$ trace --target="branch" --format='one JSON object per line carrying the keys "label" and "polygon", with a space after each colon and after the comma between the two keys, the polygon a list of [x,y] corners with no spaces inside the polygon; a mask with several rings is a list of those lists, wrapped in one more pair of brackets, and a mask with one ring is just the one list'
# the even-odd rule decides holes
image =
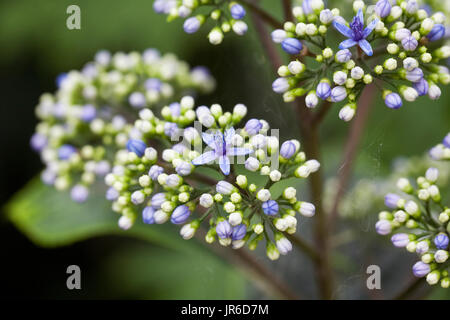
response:
{"label": "branch", "polygon": [[[233,265],[238,266],[248,277],[253,279],[256,285],[260,287],[260,289],[266,292],[268,296],[276,296],[283,299],[294,300],[300,299],[300,297],[296,294],[281,280],[276,277],[273,272],[268,269],[261,261],[257,261],[253,256],[243,249],[234,250],[230,248],[223,248],[217,245],[208,245],[208,249],[212,249],[217,255],[223,258]],[[194,237],[203,245],[207,245],[202,240],[206,234],[204,229],[200,228]]]}
{"label": "branch", "polygon": [[293,21],[293,17],[292,10],[291,0],[282,0],[284,15],[286,21]]}
{"label": "branch", "polygon": [[329,220],[330,230],[334,230],[333,229],[337,220],[338,210],[341,199],[348,185],[357,151],[365,126],[367,122],[371,106],[373,105],[373,100],[376,86],[372,84],[364,90],[360,99],[361,102],[357,110],[355,118],[352,123],[345,147],[344,155],[339,170],[338,185]]}
{"label": "branch", "polygon": [[262,20],[269,25],[276,29],[278,29],[282,28],[282,23],[277,20],[265,11],[262,9],[251,0],[241,0],[241,2],[247,6],[250,10]]}
{"label": "branch", "polygon": [[304,253],[314,262],[318,262],[320,259],[320,257],[311,245],[301,238],[295,235],[292,235],[286,234],[286,237],[295,245],[298,250]]}
{"label": "branch", "polygon": [[256,32],[263,47],[266,52],[270,62],[274,71],[277,72],[278,67],[283,64],[282,60],[270,36],[267,32],[264,22],[259,15],[255,14],[251,14],[252,19],[255,27]]}

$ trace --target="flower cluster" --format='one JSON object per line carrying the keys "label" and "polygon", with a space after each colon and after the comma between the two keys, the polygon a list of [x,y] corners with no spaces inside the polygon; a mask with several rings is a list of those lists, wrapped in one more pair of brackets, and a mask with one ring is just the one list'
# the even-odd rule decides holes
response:
{"label": "flower cluster", "polygon": [[[283,95],[284,101],[289,102],[304,95],[307,108],[315,108],[321,100],[334,103],[342,101],[344,105],[339,112],[340,120],[349,121],[354,117],[357,106],[357,101],[365,87],[375,81],[381,92],[387,108],[398,109],[403,105],[403,100],[410,102],[415,101],[418,97],[428,95],[430,99],[435,100],[441,96],[441,90],[437,84],[448,84],[450,80],[449,70],[439,63],[450,57],[450,47],[442,42],[446,32],[445,23],[446,16],[441,12],[432,14],[420,8],[416,0],[380,0],[374,5],[367,6],[362,0],[353,1],[353,8],[355,15],[349,24],[341,15],[338,8],[326,9],[322,0],[304,0],[302,5],[292,8],[295,22],[287,21],[282,29],[272,31],[272,41],[281,44],[282,49],[294,58],[289,64],[281,66],[278,70],[279,78],[274,81],[272,86],[274,91]],[[336,49],[332,44],[336,37],[341,41]],[[307,63],[307,59],[314,59],[317,63]]]}
{"label": "flower cluster", "polygon": [[[81,72],[73,71],[60,79],[57,94],[43,96],[36,112],[41,120],[31,140],[32,147],[40,152],[46,167],[42,174],[43,181],[59,190],[70,189],[72,200],[83,203],[88,197],[90,189],[99,176],[107,186],[105,198],[112,202],[112,210],[119,214],[118,224],[123,229],[129,229],[140,215],[145,224],[161,224],[167,221],[182,226],[180,233],[184,239],[192,238],[203,221],[208,220],[206,238],[207,243],[217,240],[223,245],[237,249],[247,244],[252,250],[265,238],[269,258],[274,259],[289,252],[292,247],[287,235],[296,232],[297,214],[311,218],[315,212],[314,204],[299,200],[294,187],[280,189],[278,182],[283,186],[289,178],[306,178],[321,167],[317,160],[307,160],[298,140],[288,140],[281,144],[267,122],[261,119],[249,119],[241,129],[237,127],[248,112],[244,104],[236,104],[231,112],[225,111],[220,104],[196,107],[193,96],[185,95],[171,103],[184,92],[210,90],[213,80],[204,69],[191,69],[171,56],[161,57],[154,51],[146,51],[142,56],[138,54],[118,54],[111,56],[103,51]],[[252,175],[263,179],[252,180]]]}
{"label": "flower cluster", "polygon": [[441,144],[439,144],[432,148],[429,152],[430,157],[435,160],[450,160],[450,133],[448,133],[443,139]]}
{"label": "flower cluster", "polygon": [[[90,185],[94,183],[97,177],[102,177],[110,172],[115,153],[127,143],[129,134],[133,135],[133,126],[128,123],[137,119],[138,111],[145,107],[157,109],[173,99],[177,99],[186,93],[209,92],[214,88],[214,80],[204,67],[190,68],[185,62],[180,61],[172,54],[161,55],[156,49],[148,49],[141,54],[134,52],[129,54],[119,53],[112,55],[106,51],[98,52],[93,62],[87,63],[81,71],[71,71],[58,77],[57,81],[58,89],[55,94],[43,94],[36,109],[36,114],[41,119],[31,140],[31,147],[39,152],[46,167],[42,174],[43,182],[53,185],[59,190],[71,189],[72,198],[76,201],[83,202],[88,197]],[[151,131],[156,128],[146,128]]]}
{"label": "flower cluster", "polygon": [[[278,195],[273,194],[272,185],[292,177],[306,178],[321,167],[316,160],[306,160],[297,140],[286,141],[280,147],[277,136],[266,136],[270,128],[265,120],[249,119],[241,130],[233,128],[246,116],[247,109],[242,103],[235,106],[232,113],[223,111],[221,105],[215,104],[210,107],[200,106],[194,110],[194,126],[179,121],[179,114],[186,114],[193,110],[193,99],[185,96],[179,104],[162,110],[165,119],[156,130],[156,134],[145,129],[157,118],[147,109],[142,110],[134,128],[141,133],[128,141],[126,149],[118,151],[112,172],[106,176],[105,181],[108,186],[107,199],[113,201],[112,209],[121,214],[119,225],[125,229],[130,228],[141,211],[145,224],[162,224],[169,220],[172,224],[181,225],[180,235],[185,239],[192,238],[203,221],[209,219],[209,228],[204,239],[209,243],[218,240],[220,244],[237,249],[247,244],[253,250],[261,240],[266,239],[267,254],[270,259],[277,259],[280,254],[287,254],[293,247],[285,235],[296,232],[297,221],[296,213],[310,218],[315,212],[314,205],[297,199],[295,187],[287,187]],[[206,177],[197,167],[207,166],[223,176],[219,181]],[[159,139],[166,140],[166,148],[158,155],[156,149],[147,145]],[[267,177],[263,183],[252,183],[247,175],[255,171]],[[243,173],[236,174],[239,164],[243,165]],[[206,181],[204,186],[198,185],[197,181]],[[202,214],[194,218],[194,210]],[[274,237],[268,236],[271,231]]]}
{"label": "flower cluster", "polygon": [[209,31],[208,38],[210,43],[216,45],[222,43],[225,33],[232,31],[236,34],[241,36],[247,32],[248,26],[242,19],[246,16],[246,11],[244,7],[236,1],[210,0],[185,0],[181,1],[171,0],[155,0],[153,7],[156,12],[168,15],[168,22],[176,18],[186,18],[183,25],[184,31],[189,34],[197,32],[203,24],[205,24],[209,18],[214,22],[214,27]]}
{"label": "flower cluster", "polygon": [[439,169],[430,167],[423,176],[418,177],[416,181],[417,187],[413,186],[407,178],[398,178],[397,187],[406,195],[402,196],[391,192],[385,196],[385,205],[391,210],[379,212],[379,220],[376,224],[376,232],[382,235],[387,235],[393,232],[391,240],[395,247],[404,247],[410,252],[416,252],[421,258],[412,268],[415,277],[426,277],[426,281],[431,285],[439,283],[444,288],[449,288],[450,280],[447,260],[449,256],[449,231],[450,209],[442,203],[440,191],[436,184],[439,174]]}

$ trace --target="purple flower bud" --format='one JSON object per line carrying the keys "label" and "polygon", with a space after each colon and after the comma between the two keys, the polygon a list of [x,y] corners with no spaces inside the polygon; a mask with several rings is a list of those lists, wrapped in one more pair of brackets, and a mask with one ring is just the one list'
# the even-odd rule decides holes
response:
{"label": "purple flower bud", "polygon": [[191,213],[187,205],[180,205],[174,210],[171,216],[171,222],[174,224],[181,224],[187,221]]}
{"label": "purple flower bud", "polygon": [[129,97],[129,104],[133,107],[137,108],[141,108],[145,107],[146,103],[146,99],[144,94],[140,92],[133,92]]}
{"label": "purple flower bud", "polygon": [[431,270],[430,266],[427,264],[421,261],[419,261],[413,265],[413,274],[417,277],[423,277],[427,275]]}
{"label": "purple flower bud", "polygon": [[186,33],[191,34],[197,32],[201,25],[200,20],[196,17],[193,17],[186,19],[183,25],[183,28]]}
{"label": "purple flower bud", "polygon": [[144,154],[147,147],[145,143],[143,141],[134,139],[131,139],[127,141],[126,147],[128,151],[133,152],[140,157],[142,157]]}
{"label": "purple flower bud", "polygon": [[336,86],[331,90],[330,97],[332,102],[339,102],[344,100],[347,96],[347,91],[345,87],[341,86]]}
{"label": "purple flower bud", "polygon": [[390,13],[392,7],[389,0],[381,0],[379,1],[378,1],[375,7],[375,10],[376,14],[382,18],[383,18],[387,17]]}
{"label": "purple flower bud", "polygon": [[445,33],[445,29],[444,25],[440,24],[435,24],[432,29],[427,35],[426,37],[431,41],[435,41],[439,40],[444,37]]}
{"label": "purple flower bud", "polygon": [[384,202],[386,206],[392,209],[396,209],[398,207],[398,203],[400,199],[401,201],[401,197],[395,194],[391,193],[390,193],[386,195],[384,199]]}
{"label": "purple flower bud", "polygon": [[259,120],[255,119],[249,119],[245,125],[245,128],[246,132],[250,135],[254,135],[258,134],[261,129],[262,129],[263,125]]}
{"label": "purple flower bud", "polygon": [[151,90],[160,91],[161,86],[161,82],[159,79],[155,78],[150,78],[145,81],[144,86],[146,90]]}
{"label": "purple flower bud", "polygon": [[159,175],[163,173],[164,171],[165,170],[161,167],[157,165],[153,165],[149,170],[148,174],[153,181],[156,181]]}
{"label": "purple flower bud", "polygon": [[244,7],[239,4],[233,4],[230,9],[231,15],[233,18],[238,20],[244,18],[246,14]]}
{"label": "purple flower bud", "polygon": [[44,184],[49,185],[53,185],[56,179],[56,173],[49,169],[45,169],[41,174],[41,179]]}
{"label": "purple flower bud", "polygon": [[110,187],[106,192],[106,199],[109,201],[115,201],[119,196],[119,192],[115,189],[112,187]]}
{"label": "purple flower bud", "polygon": [[418,41],[412,36],[407,36],[401,41],[402,43],[403,48],[408,51],[413,51],[417,48],[418,44]]}
{"label": "purple flower bud", "polygon": [[406,79],[412,82],[418,82],[422,79],[423,79],[424,74],[422,70],[423,69],[417,68],[414,69],[406,72]]}
{"label": "purple flower bud", "polygon": [[385,101],[386,106],[392,109],[399,109],[402,105],[402,100],[399,94],[395,93],[391,93],[386,96]]}
{"label": "purple flower bud", "polygon": [[93,120],[96,116],[96,108],[92,105],[84,105],[81,112],[81,119],[85,122],[89,122]]}
{"label": "purple flower bud", "polygon": [[172,117],[179,117],[181,113],[181,107],[179,103],[178,102],[174,102],[169,105],[169,108],[171,112]]}
{"label": "purple flower bud", "polygon": [[216,191],[221,194],[224,195],[230,195],[234,187],[233,186],[233,185],[228,182],[224,181],[219,181],[216,186]]}
{"label": "purple flower bud", "polygon": [[246,234],[247,230],[247,228],[245,224],[240,224],[232,228],[232,233],[231,237],[233,241],[240,240],[244,238]]}
{"label": "purple flower bud", "polygon": [[428,81],[427,81],[423,78],[413,84],[413,88],[418,92],[419,96],[423,96],[427,94],[428,93],[429,85]]}
{"label": "purple flower bud", "polygon": [[166,201],[166,194],[164,193],[157,193],[152,196],[150,203],[153,208],[157,210],[161,208],[162,203]]}
{"label": "purple flower bud", "polygon": [[230,238],[232,234],[232,228],[228,221],[222,221],[218,223],[216,227],[216,232],[219,238],[224,239]]}
{"label": "purple flower bud", "polygon": [[328,98],[330,96],[331,92],[331,88],[328,82],[320,82],[316,89],[316,95],[320,98],[324,100]]}
{"label": "purple flower bud", "polygon": [[272,88],[274,92],[281,94],[289,90],[290,86],[288,80],[285,78],[277,78],[272,84]]}
{"label": "purple flower bud", "polygon": [[39,152],[40,151],[47,145],[47,140],[46,136],[39,133],[34,133],[30,141],[31,148],[35,151]]}
{"label": "purple flower bud", "polygon": [[283,40],[281,44],[283,50],[287,53],[292,55],[296,55],[300,53],[302,49],[302,44],[299,39],[293,38],[287,38]]}
{"label": "purple flower bud", "polygon": [[295,144],[291,141],[286,141],[281,145],[280,152],[281,156],[286,159],[288,159],[292,157],[295,153],[296,152],[296,148]]}
{"label": "purple flower bud", "polygon": [[177,135],[179,129],[176,123],[168,122],[167,121],[164,125],[164,132],[167,136],[171,138],[176,136],[176,133]]}
{"label": "purple flower bud", "polygon": [[62,84],[62,83],[67,77],[67,73],[62,73],[57,76],[56,81],[57,88],[60,88]]}
{"label": "purple flower bud", "polygon": [[448,133],[445,137],[442,142],[443,144],[446,148],[450,148],[450,133]]}
{"label": "purple flower bud", "polygon": [[75,185],[71,190],[71,197],[73,201],[80,203],[84,202],[87,200],[89,193],[89,192],[88,188],[82,185]]}
{"label": "purple flower bud", "polygon": [[386,235],[390,233],[392,229],[392,225],[391,225],[390,221],[386,220],[379,220],[376,224],[375,226],[376,230],[377,233],[381,235]]}
{"label": "purple flower bud", "polygon": [[343,63],[347,62],[351,59],[352,55],[351,51],[348,49],[344,49],[339,51],[336,53],[336,59],[338,62]]}
{"label": "purple flower bud", "polygon": [[59,159],[63,160],[67,160],[68,159],[74,154],[77,152],[76,148],[71,145],[65,144],[58,149],[58,155]]}
{"label": "purple flower bud", "polygon": [[185,176],[190,174],[192,171],[192,165],[189,163],[185,161],[181,161],[175,168],[175,171],[181,176]]}
{"label": "purple flower bud", "polygon": [[155,209],[151,207],[148,206],[143,209],[142,214],[143,222],[146,224],[154,224],[155,222],[154,217]]}
{"label": "purple flower bud", "polygon": [[304,0],[302,4],[302,8],[305,15],[308,15],[312,13],[313,11],[311,5],[312,0]]}
{"label": "purple flower bud", "polygon": [[405,247],[408,245],[409,241],[409,235],[405,233],[397,233],[399,234],[395,234],[391,237],[391,241],[395,247]]}
{"label": "purple flower bud", "polygon": [[434,239],[434,243],[438,249],[445,249],[448,247],[449,241],[449,237],[444,233],[439,233]]}
{"label": "purple flower bud", "polygon": [[262,203],[262,208],[265,214],[271,216],[273,216],[277,214],[279,209],[278,203],[274,200],[269,200]]}

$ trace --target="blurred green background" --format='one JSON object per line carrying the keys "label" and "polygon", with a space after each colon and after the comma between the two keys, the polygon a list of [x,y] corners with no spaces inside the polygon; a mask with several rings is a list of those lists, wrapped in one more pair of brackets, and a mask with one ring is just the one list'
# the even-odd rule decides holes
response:
{"label": "blurred green background", "polygon": [[[0,116],[2,155],[0,162],[0,200],[2,204],[0,239],[6,254],[0,269],[5,276],[1,296],[11,298],[91,298],[217,299],[274,298],[254,282],[253,277],[195,240],[182,241],[175,229],[168,226],[148,226],[138,225],[128,232],[121,232],[116,225],[116,217],[100,195],[84,205],[73,204],[67,195],[42,186],[36,177],[42,167],[37,155],[30,150],[28,142],[37,121],[33,111],[41,93],[55,91],[55,78],[60,72],[79,68],[99,50],[122,51],[143,50],[150,47],[158,48],[162,52],[172,52],[192,66],[205,64],[217,79],[217,91],[199,100],[203,104],[219,103],[229,111],[237,102],[249,106],[249,117],[265,118],[275,128],[280,128],[281,138],[298,137],[298,128],[293,110],[281,101],[281,97],[271,91],[271,83],[275,78],[250,23],[250,32],[244,37],[227,35],[222,46],[211,46],[206,39],[207,27],[194,35],[184,34],[181,20],[166,24],[165,17],[154,14],[151,0],[111,1],[103,0],[89,1],[15,0],[0,3],[0,84],[3,99]],[[420,155],[439,142],[450,129],[450,96],[445,88],[438,103],[423,98],[396,111],[386,108],[378,95],[362,140],[353,181],[363,178],[378,179],[388,175],[395,157]],[[374,234],[373,227],[379,208],[374,208],[373,214],[343,221],[340,226],[338,237],[347,239],[332,259],[339,276],[337,296],[350,299],[389,298],[412,280],[410,269],[416,257],[391,246],[388,240]],[[266,264],[275,275],[288,281],[294,290],[305,297],[316,298],[316,290],[313,284],[313,267],[304,256],[297,252],[270,263],[260,249],[257,253],[257,263]],[[328,115],[321,131],[323,160],[322,165],[326,176],[333,176],[338,169],[343,145],[349,126],[337,118],[339,107],[334,107]],[[368,291],[365,287],[366,269],[371,263],[382,267],[382,291]],[[80,265],[82,272],[82,291],[66,290],[66,267],[72,264]],[[66,25],[66,7],[75,3],[81,7],[81,30],[67,30]],[[265,0],[263,5],[281,18],[279,1]],[[298,229],[302,236],[309,240],[311,223],[302,220]],[[434,297],[442,299],[442,290],[437,290]],[[299,187],[302,193],[306,186],[301,183]]]}

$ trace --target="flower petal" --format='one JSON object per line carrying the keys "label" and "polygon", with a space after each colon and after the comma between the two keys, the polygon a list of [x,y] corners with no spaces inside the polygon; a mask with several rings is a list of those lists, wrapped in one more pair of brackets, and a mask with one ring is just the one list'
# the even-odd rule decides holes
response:
{"label": "flower petal", "polygon": [[220,168],[224,175],[228,175],[230,172],[230,161],[227,156],[221,156],[219,159],[219,164]]}
{"label": "flower petal", "polygon": [[359,9],[357,13],[357,16],[356,16],[361,23],[362,26],[364,26],[364,17],[362,9]]}
{"label": "flower petal", "polygon": [[373,51],[371,46],[369,42],[367,40],[363,39],[358,42],[359,47],[365,52],[367,56],[371,56],[373,55]]}
{"label": "flower petal", "polygon": [[235,134],[235,129],[232,127],[231,127],[225,130],[225,132],[224,137],[225,135],[225,141],[227,145],[232,143],[232,139]]}
{"label": "flower petal", "polygon": [[253,150],[248,148],[229,148],[231,149],[227,150],[227,155],[230,156],[240,156],[247,155],[253,153]]}
{"label": "flower petal", "polygon": [[365,38],[370,35],[374,28],[375,28],[379,21],[380,20],[376,19],[374,20],[364,29],[363,33],[363,37]]}
{"label": "flower petal", "polygon": [[333,26],[342,34],[348,38],[352,38],[353,37],[353,33],[351,29],[345,25],[339,22],[335,21],[333,21]]}
{"label": "flower petal", "polygon": [[352,47],[357,44],[357,42],[351,39],[348,39],[340,43],[339,48],[339,49],[344,50],[342,49],[347,49],[351,47]]}
{"label": "flower petal", "polygon": [[217,157],[214,151],[209,151],[204,153],[198,157],[192,160],[192,164],[197,165],[202,165],[211,162],[217,158]]}
{"label": "flower petal", "polygon": [[202,138],[205,143],[210,147],[214,149],[216,147],[214,134],[210,134],[208,133],[202,132]]}

